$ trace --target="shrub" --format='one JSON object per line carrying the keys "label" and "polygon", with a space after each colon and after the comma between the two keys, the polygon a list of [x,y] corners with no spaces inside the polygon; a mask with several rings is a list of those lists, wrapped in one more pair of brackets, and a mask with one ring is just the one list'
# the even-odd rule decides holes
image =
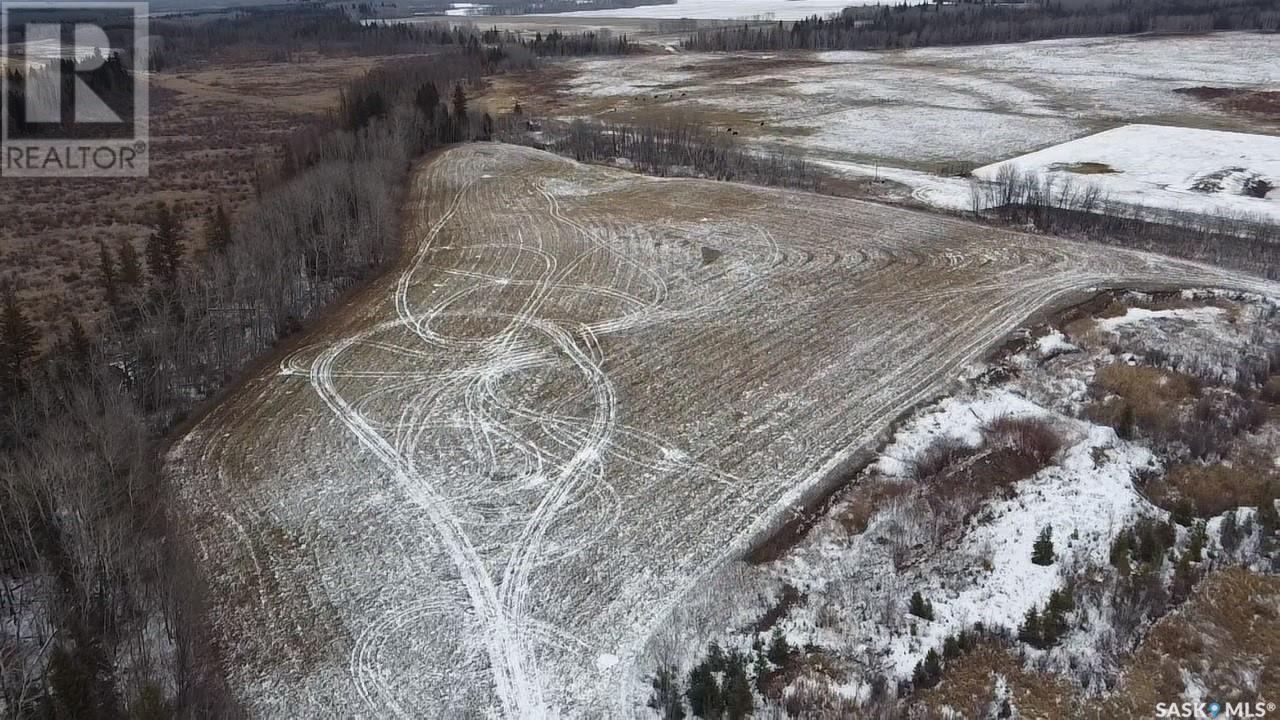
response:
{"label": "shrub", "polygon": [[1065,589],[1052,592],[1042,613],[1034,606],[1028,610],[1023,623],[1019,628],[1018,635],[1019,640],[1040,649],[1046,649],[1057,644],[1069,629],[1067,615],[1075,609],[1075,602],[1070,591]]}
{"label": "shrub", "polygon": [[981,431],[988,445],[995,447],[1008,447],[1035,460],[1041,468],[1047,465],[1061,448],[1063,443],[1061,436],[1053,423],[1045,418],[1000,416],[985,423]]}
{"label": "shrub", "polygon": [[916,590],[910,598],[909,609],[910,614],[928,621],[933,621],[935,617],[931,602],[923,598],[920,592]]}
{"label": "shrub", "polygon": [[917,480],[924,480],[937,476],[959,462],[975,454],[975,450],[969,447],[956,438],[941,436],[934,438],[931,442],[920,454],[914,462],[914,475]]}
{"label": "shrub", "polygon": [[707,657],[690,671],[686,695],[694,715],[701,717],[727,718],[735,720],[749,716],[754,709],[754,701],[746,671],[747,662],[745,655],[735,649],[726,655],[717,644],[711,643]]}

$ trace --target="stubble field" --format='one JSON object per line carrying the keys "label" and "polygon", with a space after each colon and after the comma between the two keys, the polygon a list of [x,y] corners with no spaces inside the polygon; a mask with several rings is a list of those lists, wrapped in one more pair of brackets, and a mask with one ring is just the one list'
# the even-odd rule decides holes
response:
{"label": "stubble field", "polygon": [[641,655],[650,636],[682,598],[786,514],[786,509],[878,438],[894,419],[941,391],[1028,316],[1099,286],[1217,285],[1276,295],[1277,285],[1171,259],[996,230],[958,220],[851,200],[697,180],[662,180],[578,164],[526,148],[477,143],[435,155],[414,174],[405,260],[304,339],[305,346],[245,384],[174,447],[171,463],[211,585],[218,643],[235,689],[255,714],[266,717],[632,716],[645,702]]}

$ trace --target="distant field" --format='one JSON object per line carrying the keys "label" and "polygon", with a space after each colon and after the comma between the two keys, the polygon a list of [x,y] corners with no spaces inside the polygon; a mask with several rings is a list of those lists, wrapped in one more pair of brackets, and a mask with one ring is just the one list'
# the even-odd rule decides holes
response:
{"label": "distant field", "polygon": [[496,80],[499,95],[516,97],[536,112],[555,117],[587,116],[607,120],[649,122],[672,114],[762,143],[799,148],[809,155],[837,162],[929,170],[945,165],[977,167],[1120,125],[1137,122],[1280,134],[1280,117],[1268,102],[1234,102],[1186,90],[1197,87],[1273,90],[1280,88],[1280,66],[1275,61],[1275,35],[1227,33],[1199,36],[1085,38],[990,46],[931,48],[904,51],[755,54],[670,54],[633,58],[579,60],[567,64],[560,94],[549,103],[517,78]]}
{"label": "distant field", "polygon": [[1056,182],[1088,182],[1101,188],[1112,202],[1141,205],[1185,212],[1228,211],[1280,220],[1280,137],[1147,125],[1130,125],[1076,140],[981,168],[973,173],[980,178],[994,179],[1002,166],[1009,165],[1021,171],[1033,171],[1053,177]]}
{"label": "distant field", "polygon": [[1163,258],[1006,232],[943,217],[849,200],[698,180],[662,180],[578,164],[530,149],[474,143],[436,155],[416,172],[411,198],[410,254],[395,272],[344,307],[279,366],[251,379],[176,446],[171,462],[209,580],[219,647],[235,689],[254,713],[267,717],[362,716],[629,716],[649,693],[637,665],[645,643],[675,604],[858,450],[872,446],[892,420],[944,388],[1029,314],[1093,286],[1158,283],[1224,285],[1276,294],[1278,286]]}

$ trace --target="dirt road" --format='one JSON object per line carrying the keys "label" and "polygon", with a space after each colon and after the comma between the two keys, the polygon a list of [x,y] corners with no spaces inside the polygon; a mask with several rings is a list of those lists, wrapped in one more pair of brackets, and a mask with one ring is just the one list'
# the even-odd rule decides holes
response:
{"label": "dirt road", "polygon": [[942,389],[1031,313],[1090,287],[1153,283],[1220,285],[1278,294],[1276,285],[1154,256],[1007,233],[947,218],[848,200],[705,181],[655,179],[583,165],[524,148],[477,143],[442,153],[415,173],[409,260],[361,300],[341,309],[277,370],[255,378],[202,421],[173,451],[171,470],[181,485],[213,591],[219,641],[234,684],[253,712],[264,717],[624,717],[646,700],[641,651],[671,608],[838,462],[874,439],[894,417]]}

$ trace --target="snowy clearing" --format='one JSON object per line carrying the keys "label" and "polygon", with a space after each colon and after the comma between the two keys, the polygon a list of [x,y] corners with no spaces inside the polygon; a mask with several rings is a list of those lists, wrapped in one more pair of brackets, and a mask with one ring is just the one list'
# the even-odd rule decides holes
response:
{"label": "snowy clearing", "polygon": [[851,162],[875,161],[925,170],[940,162],[992,163],[1125,123],[1147,122],[1276,133],[1275,126],[1246,115],[1229,115],[1212,103],[1173,91],[1196,86],[1272,89],[1280,85],[1280,69],[1274,61],[1275,37],[1263,34],[1225,33],[1200,36],[1083,38],[976,47],[927,48],[888,52],[687,54],[572,61],[568,103],[552,110],[556,115],[588,115],[607,119],[646,118],[659,110],[687,113],[710,124],[732,128],[748,138],[800,148],[827,159]]}
{"label": "snowy clearing", "polygon": [[1137,124],[1116,128],[980,168],[973,173],[982,179],[994,179],[1004,165],[1053,177],[1059,184],[1066,179],[1097,185],[1112,202],[1194,213],[1223,212],[1280,219],[1280,137],[1189,128]]}
{"label": "snowy clearing", "polygon": [[544,15],[558,17],[599,17],[659,19],[734,19],[797,20],[813,15],[837,14],[845,7],[853,5],[875,4],[877,0],[676,0],[675,3],[599,10],[565,12]]}
{"label": "snowy clearing", "polygon": [[415,215],[404,262],[318,328],[276,369],[253,378],[198,424],[172,452],[172,466],[213,592],[217,639],[235,690],[254,714],[267,717],[376,716],[626,717],[644,707],[641,654],[676,606],[855,452],[872,447],[893,420],[942,391],[1032,312],[1098,286],[1162,283],[1238,287],[1276,295],[1277,285],[1172,259],[1001,231],[943,217],[850,200],[699,180],[661,180],[576,163],[526,148],[473,143],[440,153],[418,169],[408,203]]}

